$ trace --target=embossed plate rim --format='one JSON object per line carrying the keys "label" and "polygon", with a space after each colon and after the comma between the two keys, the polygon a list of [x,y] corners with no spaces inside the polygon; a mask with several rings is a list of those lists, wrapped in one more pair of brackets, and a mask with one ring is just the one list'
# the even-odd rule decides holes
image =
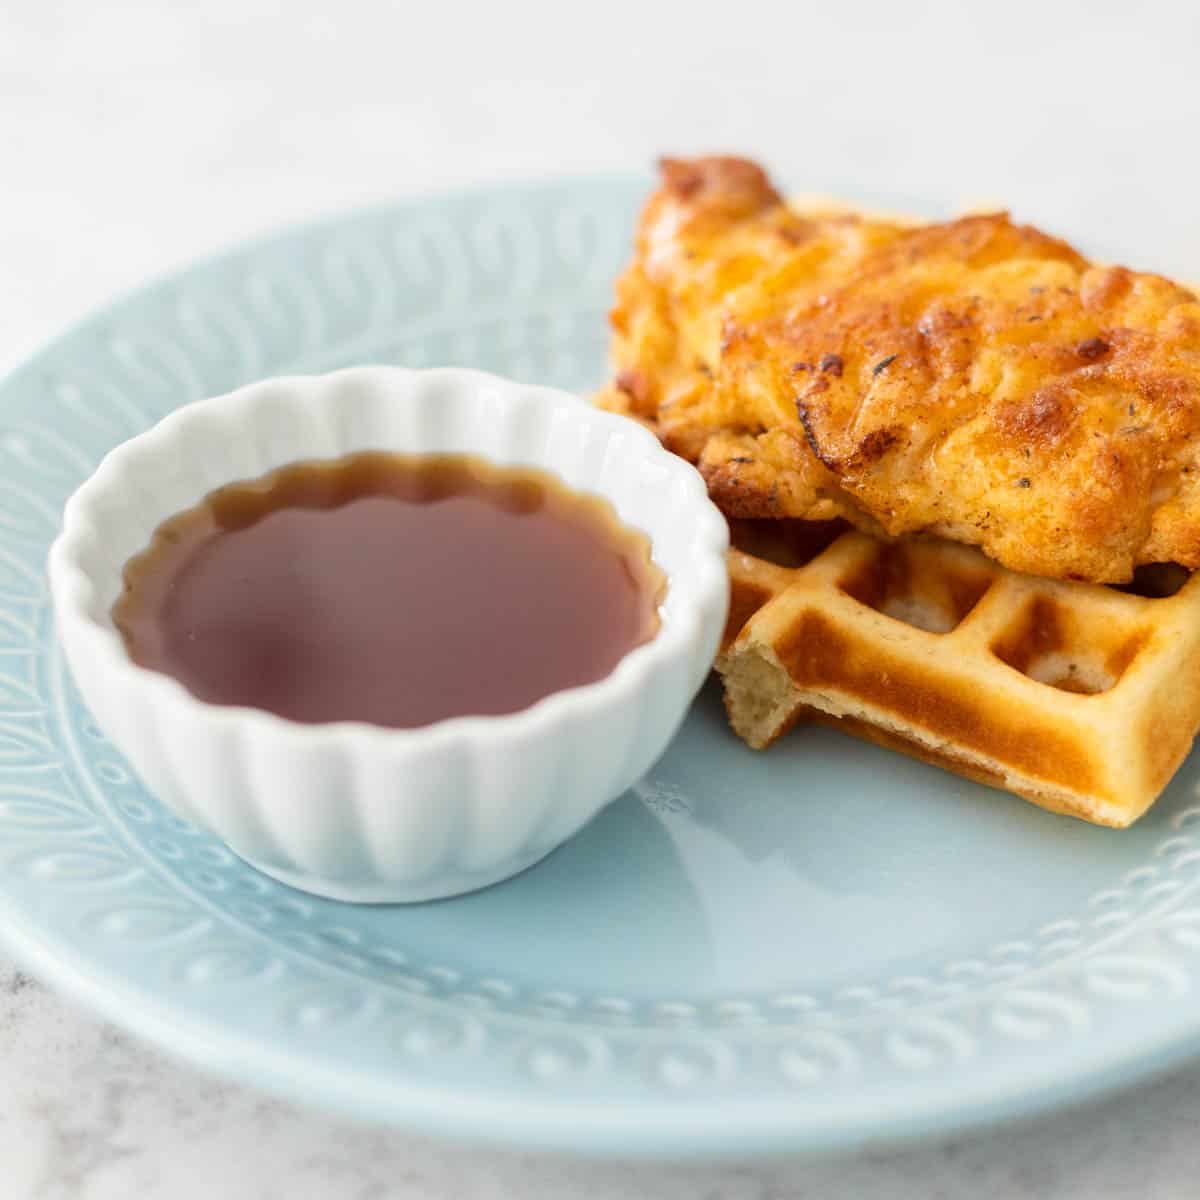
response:
{"label": "embossed plate rim", "polygon": [[[23,926],[4,926],[0,939],[28,970],[117,1025],[215,1077],[236,1080],[279,1097],[370,1122],[386,1121],[418,1135],[469,1140],[482,1146],[649,1160],[727,1161],[831,1154],[864,1148],[883,1148],[1033,1119],[1066,1106],[1086,1103],[1166,1074],[1200,1052],[1200,1035],[1195,1022],[1179,1021],[1179,1029],[1161,1030],[1143,1046],[1090,1071],[1078,1071],[1032,1088],[1023,1073],[1001,1086],[986,1082],[958,1090],[953,1112],[940,1100],[919,1104],[840,1106],[830,1115],[817,1106],[771,1101],[698,1106],[659,1101],[645,1105],[653,1115],[625,1104],[615,1117],[613,1107],[563,1101],[540,1102],[522,1098],[516,1107],[508,1091],[474,1096],[460,1089],[382,1084],[377,1074],[309,1066],[298,1075],[296,1058],[231,1032],[222,1022],[180,1018],[177,1010],[140,990],[127,988],[119,977],[101,975],[74,954],[52,949]],[[12,915],[0,894],[0,918]],[[133,1003],[141,1010],[134,1018],[124,1005]]]}
{"label": "embossed plate rim", "polygon": [[[53,894],[65,909],[51,919],[0,878],[0,935],[35,972],[106,1016],[201,1065],[286,1096],[303,1099],[372,1119],[393,1121],[426,1133],[469,1137],[483,1141],[595,1153],[648,1156],[726,1157],[822,1150],[945,1133],[993,1120],[1030,1116],[1049,1107],[1127,1083],[1170,1066],[1200,1048],[1200,1021],[1179,998],[1188,996],[1194,970],[1186,971],[1172,959],[1136,960],[1143,968],[1161,966],[1174,1006],[1155,1013],[1156,998],[1131,1000],[1119,1035],[1105,1041],[1099,1029],[1065,1041],[1051,1054],[1030,1053],[1029,1033],[1019,1033],[1028,1011],[1008,1015],[1016,1029],[1013,1054],[956,1058],[955,1040],[974,1035],[950,1029],[942,1057],[932,1056],[933,1067],[904,1074],[899,1057],[919,1066],[924,1053],[919,1036],[935,1034],[936,1019],[873,1008],[872,1023],[860,1020],[851,1029],[880,1027],[918,1035],[918,1044],[889,1052],[895,1061],[863,1091],[841,1086],[830,1096],[823,1083],[787,1091],[780,1086],[780,1045],[812,1055],[818,1046],[836,1044],[837,1025],[830,1026],[824,1044],[819,1018],[789,1026],[779,1019],[763,1028],[736,1023],[748,1011],[755,1018],[754,1001],[729,1000],[733,1025],[691,1004],[687,1014],[656,1014],[653,1021],[636,1012],[639,1024],[603,1028],[596,1011],[577,1012],[578,1021],[538,1013],[538,996],[523,997],[513,1013],[497,1006],[474,1013],[448,993],[464,982],[462,973],[421,962],[412,964],[412,972],[439,981],[440,992],[408,997],[384,996],[382,980],[367,981],[356,993],[344,983],[344,969],[323,958],[312,971],[294,970],[295,946],[284,946],[268,964],[275,980],[290,972],[288,1004],[300,1004],[319,983],[337,1022],[339,997],[351,996],[344,1006],[349,1024],[375,1018],[427,1034],[451,1027],[494,1038],[496,1069],[470,1079],[452,1070],[452,1053],[435,1045],[424,1074],[415,1066],[385,1075],[371,1064],[339,1061],[337,1032],[324,1037],[320,1004],[314,1004],[313,1026],[299,1031],[307,1037],[301,1050],[284,1038],[269,1043],[220,1007],[224,999],[173,1000],[164,979],[129,978],[116,968],[119,955],[94,952],[77,927],[65,924],[70,904]],[[272,277],[261,262],[276,253],[325,240],[356,245],[354,231],[380,224],[399,231],[408,215],[434,212],[442,202],[461,205],[538,200],[561,195],[610,204],[615,194],[633,204],[644,183],[637,177],[606,175],[502,184],[372,207],[343,217],[331,217],[230,248],[127,294],[103,311],[81,320],[0,383],[0,406],[9,392],[51,371],[56,355],[104,333],[127,312],[151,305],[177,304],[198,276],[211,286],[213,276],[229,268],[256,268],[269,286],[279,287],[290,278],[287,267]],[[584,1050],[583,1067],[548,1099],[537,1091],[525,1053],[535,1051],[553,1051]],[[179,889],[184,888],[184,908],[205,913],[197,886],[188,878],[160,896],[152,880],[128,904],[143,903],[142,916],[178,914]],[[1153,929],[1166,908],[1177,910],[1196,888],[1185,881],[1148,900],[1149,886],[1132,899],[1142,906],[1128,927]],[[708,1075],[701,1073],[693,1090],[662,1091],[662,1064],[693,1052],[707,1055]],[[132,838],[127,814],[118,815],[112,784],[99,807],[71,795],[77,813],[82,810],[122,838]],[[1039,999],[1052,1007],[1041,1014],[1053,1025],[1053,1001],[1062,1004],[1057,1016],[1068,1021],[1079,1000],[1055,995],[1052,986]],[[150,853],[131,840],[117,867],[146,871]],[[231,942],[223,925],[210,954],[234,944],[250,960],[258,950],[246,950],[248,922],[240,922],[241,942]],[[1185,938],[1172,943],[1172,952],[1199,945],[1192,928],[1197,910],[1180,913]],[[1189,862],[1198,853],[1187,838],[1177,836],[1155,846],[1165,857],[1172,842]],[[328,362],[336,346],[308,348],[296,361],[308,364]],[[39,594],[35,615],[22,615],[41,640],[45,595]],[[50,687],[62,681],[59,666],[38,651]],[[200,934],[182,933],[194,961],[206,952]],[[1009,995],[1015,987],[1009,974],[995,974],[987,986]],[[863,1043],[861,1073],[870,1077],[870,1055],[886,1056],[875,1045]],[[594,305],[567,304],[560,317],[569,323]],[[1175,834],[1200,811],[1194,808],[1176,814]],[[1091,1012],[1102,1014],[1109,997],[1097,988]],[[1147,880],[1144,855],[1128,865]],[[240,294],[222,298],[231,307],[252,302]],[[233,991],[259,975],[234,976]],[[190,916],[183,927],[193,931],[206,922]],[[0,778],[0,802],[14,787]],[[357,346],[370,342],[365,333],[345,343]],[[556,310],[550,303],[535,310],[539,318]],[[607,280],[603,298],[595,297],[596,309],[607,304]],[[72,448],[66,439],[59,438],[61,454]],[[181,313],[172,307],[171,323],[176,327]],[[169,931],[156,944],[173,945]],[[652,1064],[657,1072],[653,1086],[647,1072]],[[196,346],[194,367],[206,349]],[[732,1076],[733,1098],[724,1094]],[[617,1049],[629,1059],[616,1064]],[[0,551],[8,544],[0,528]],[[1121,986],[1120,963],[1114,988]],[[1175,899],[1159,904],[1162,894]],[[802,1072],[813,1065],[801,1060]]]}

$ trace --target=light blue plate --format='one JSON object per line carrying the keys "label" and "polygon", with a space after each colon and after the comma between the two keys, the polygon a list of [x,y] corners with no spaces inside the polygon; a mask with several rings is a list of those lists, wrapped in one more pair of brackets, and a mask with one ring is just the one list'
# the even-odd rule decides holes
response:
{"label": "light blue plate", "polygon": [[1140,825],[1122,834],[1091,828],[828,731],[799,730],[765,755],[748,751],[729,732],[711,686],[653,774],[564,849],[521,878],[465,899],[409,908],[355,908],[309,898],[255,874],[210,837],[170,815],[141,788],[80,707],[56,647],[41,568],[65,498],[108,449],[184,402],[260,376],[370,362],[469,365],[582,390],[602,379],[611,280],[626,256],[641,180],[599,180],[463,193],[356,215],[255,245],[148,288],[74,330],[0,386],[0,932],[36,972],[118,1022],[207,1067],[286,1095],[432,1133],[600,1153],[734,1155],[830,1148],[916,1136],[1038,1110],[1179,1061],[1200,1042],[1200,810],[1194,759]]}

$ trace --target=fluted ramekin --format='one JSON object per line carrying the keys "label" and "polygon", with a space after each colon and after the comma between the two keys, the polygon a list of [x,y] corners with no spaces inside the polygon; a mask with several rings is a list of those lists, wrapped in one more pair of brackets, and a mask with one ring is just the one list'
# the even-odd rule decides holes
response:
{"label": "fluted ramekin", "polygon": [[[428,900],[476,889],[515,874],[553,850],[638,779],[664,751],[709,670],[727,612],[726,528],[697,473],[638,425],[562,392],[518,384],[471,370],[364,367],[318,376],[273,379],[185,407],[110,453],[65,507],[63,530],[50,551],[49,575],[59,633],[70,669],[96,720],[153,792],[187,819],[210,828],[251,865],[286,883],[323,896],[365,902]],[[574,490],[606,497],[624,523],[649,535],[654,560],[668,577],[659,633],[598,682],[553,694],[511,715],[455,718],[412,730],[389,730],[357,722],[303,725],[257,709],[203,703],[172,677],[132,663],[110,618],[126,561],[145,547],[158,524],[226,483],[259,476],[295,460],[333,458],[364,449],[475,454],[500,464],[523,464],[551,470]]]}

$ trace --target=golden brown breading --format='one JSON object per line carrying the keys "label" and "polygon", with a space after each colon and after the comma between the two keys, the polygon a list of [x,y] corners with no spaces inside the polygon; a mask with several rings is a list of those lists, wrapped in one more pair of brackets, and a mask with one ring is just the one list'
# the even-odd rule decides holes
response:
{"label": "golden brown breading", "polygon": [[796,212],[786,206],[759,167],[739,159],[710,158],[662,163],[662,184],[644,208],[633,262],[619,280],[613,313],[615,379],[603,402],[648,422],[669,447],[700,465],[716,502],[732,517],[846,518],[869,532],[890,536],[922,532],[975,544],[1009,568],[1043,576],[1100,581],[1128,581],[1137,562],[1173,561],[1200,568],[1200,307],[1193,292],[1157,276],[1091,264],[1066,244],[995,212],[922,227],[835,211]]}

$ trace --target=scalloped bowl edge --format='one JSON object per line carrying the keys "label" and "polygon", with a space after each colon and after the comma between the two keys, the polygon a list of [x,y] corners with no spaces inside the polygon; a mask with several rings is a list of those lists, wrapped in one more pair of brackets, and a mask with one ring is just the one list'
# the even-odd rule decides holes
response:
{"label": "scalloped bowl edge", "polygon": [[[366,902],[417,901],[458,894],[508,878],[546,856],[640,778],[666,748],[708,673],[727,616],[726,526],[695,469],[663,449],[648,430],[561,391],[515,383],[474,370],[358,367],[323,375],[275,378],[182,407],[148,431],[114,449],[71,498],[49,557],[49,577],[58,631],[71,673],[96,720],[153,792],[185,818],[212,830],[250,864],[294,887],[332,898]],[[645,532],[668,583],[657,637],[630,652],[604,680],[554,694],[510,716],[456,718],[414,730],[389,730],[353,721],[305,726],[257,709],[202,703],[173,678],[132,664],[109,617],[126,560],[145,547],[158,524],[227,482],[256,477],[293,460],[337,457],[363,449],[476,454],[499,463],[537,466],[557,474],[570,488],[608,498],[622,521]]]}

